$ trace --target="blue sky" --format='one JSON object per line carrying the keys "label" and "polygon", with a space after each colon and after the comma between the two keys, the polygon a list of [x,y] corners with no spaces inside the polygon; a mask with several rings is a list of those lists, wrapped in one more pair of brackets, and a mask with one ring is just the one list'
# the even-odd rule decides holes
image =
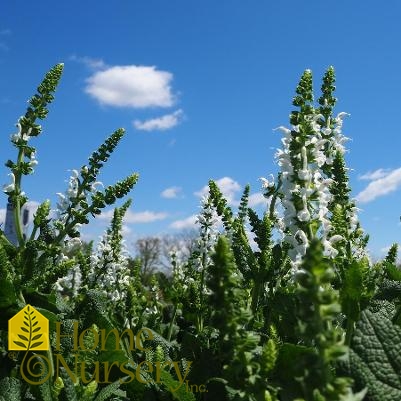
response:
{"label": "blue sky", "polygon": [[[401,187],[401,129],[398,120],[401,104],[401,4],[398,0],[352,2],[341,0],[326,3],[320,0],[272,2],[228,0],[210,1],[175,0],[107,1],[29,2],[5,0],[0,7],[0,130],[0,147],[3,160],[16,157],[8,140],[17,119],[25,111],[26,101],[33,93],[46,71],[57,62],[65,62],[65,71],[42,135],[31,142],[37,147],[39,164],[34,175],[26,178],[24,188],[32,201],[56,200],[56,193],[64,190],[70,169],[80,167],[106,136],[119,127],[125,127],[128,132],[99,179],[107,185],[134,171],[140,173],[140,180],[132,194],[133,204],[126,222],[127,241],[131,243],[140,236],[175,232],[189,226],[199,209],[199,194],[210,179],[218,180],[235,205],[246,182],[251,185],[254,205],[262,212],[259,177],[278,172],[272,156],[280,144],[280,134],[272,129],[288,123],[292,97],[300,75],[307,67],[313,71],[317,94],[321,77],[328,66],[334,65],[337,77],[337,112],[346,111],[352,115],[344,123],[344,133],[353,139],[348,144],[347,162],[351,170],[352,195],[357,198],[363,228],[371,235],[370,248],[374,255],[381,256],[383,248],[400,241]],[[93,223],[85,232],[89,237],[100,235],[106,224],[105,219]],[[0,167],[0,176],[5,184],[9,180],[6,168]],[[7,199],[3,196],[0,207],[4,207]]]}

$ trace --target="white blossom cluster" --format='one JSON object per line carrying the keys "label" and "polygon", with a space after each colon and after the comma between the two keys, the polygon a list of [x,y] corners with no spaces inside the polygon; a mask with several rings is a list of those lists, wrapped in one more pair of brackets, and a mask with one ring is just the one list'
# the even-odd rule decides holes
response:
{"label": "white blossom cluster", "polygon": [[[31,135],[32,127],[25,133],[22,132],[22,127],[19,121],[16,125],[19,131],[11,135],[11,142],[16,145],[22,145],[27,143],[30,138],[30,133]],[[8,174],[11,178],[11,183],[9,184],[3,185],[3,192],[8,193],[12,193],[15,189],[15,176],[12,172]],[[28,166],[33,174],[34,168],[38,163],[36,156],[36,152],[34,149],[29,155],[29,159]],[[25,193],[21,191],[21,195],[25,195]]]}
{"label": "white blossom cluster", "polygon": [[[336,152],[345,153],[344,143],[348,140],[342,133],[342,122],[347,113],[340,113],[333,122],[335,126],[331,129],[321,125],[325,118],[319,114],[305,115],[305,124],[309,125],[308,135],[302,144],[298,142],[301,137],[301,130],[306,129],[299,125],[293,126],[289,129],[285,127],[276,128],[284,134],[282,140],[283,148],[276,151],[276,159],[281,170],[281,186],[279,190],[284,215],[278,219],[276,226],[283,241],[290,245],[289,255],[295,268],[299,265],[313,236],[318,234],[322,241],[324,248],[324,255],[333,259],[338,253],[333,244],[344,239],[339,235],[331,235],[332,227],[330,220],[328,205],[332,198],[330,187],[333,181],[322,173],[322,168],[326,165],[332,165]],[[274,181],[262,178],[262,184],[265,190],[274,185]],[[317,233],[311,233],[311,222],[319,223],[319,229]],[[300,148],[299,154],[293,154],[292,148],[293,140]],[[355,215],[352,219],[358,221]],[[297,163],[294,167],[294,159]],[[309,227],[309,231],[304,227]]]}
{"label": "white blossom cluster", "polygon": [[[21,141],[26,142],[30,139],[30,135],[32,130],[32,128],[28,128],[30,129],[25,133],[22,132],[22,127],[20,123],[19,122],[15,125],[18,129],[19,130],[15,133],[11,135],[11,142],[17,145],[21,142]],[[19,120],[21,120],[22,117],[21,116]]]}
{"label": "white blossom cluster", "polygon": [[200,271],[210,264],[211,260],[210,258],[210,254],[215,244],[217,239],[218,233],[216,226],[218,221],[218,217],[216,212],[212,206],[211,202],[209,198],[205,196],[201,200],[201,211],[197,217],[196,223],[200,225],[200,232],[199,239],[197,245],[197,249],[199,253],[199,257],[197,261],[197,267],[198,271]]}
{"label": "white blossom cluster", "polygon": [[170,254],[172,268],[173,286],[180,289],[180,291],[186,291],[191,283],[194,283],[195,281],[193,277],[188,277],[187,272],[187,266],[184,261],[180,261],[180,260],[177,256],[177,249],[173,248],[170,252]]}
{"label": "white blossom cluster", "polygon": [[[79,173],[77,169],[73,169],[69,178],[67,188],[64,193],[57,193],[58,199],[55,212],[55,217],[58,223],[59,224],[64,226],[66,223],[69,215],[68,210],[72,203],[74,203],[74,210],[69,212],[72,214],[82,210],[82,207],[78,201],[77,203],[78,194],[79,196],[79,200],[85,200],[88,194],[86,190],[83,190],[81,194],[79,195]],[[95,193],[98,186],[104,186],[101,182],[97,181],[91,185],[90,193]],[[82,169],[82,173],[88,173],[88,167],[83,165]],[[74,227],[79,228],[79,223]]]}
{"label": "white blossom cluster", "polygon": [[77,264],[68,271],[67,275],[63,277],[58,279],[54,285],[56,291],[62,293],[66,292],[71,293],[73,297],[77,296],[81,287],[82,281],[82,276],[80,268]]}
{"label": "white blossom cluster", "polygon": [[90,271],[88,277],[90,288],[97,288],[113,302],[117,302],[125,300],[127,292],[127,289],[130,283],[130,278],[128,264],[128,253],[123,240],[121,244],[122,248],[118,256],[118,260],[116,260],[110,240],[110,234],[106,232],[98,243],[96,250],[90,257]]}
{"label": "white blossom cluster", "polygon": [[[57,193],[58,198],[58,202],[56,206],[56,217],[59,222],[64,225],[68,217],[67,211],[72,201],[74,201],[78,195],[79,181],[78,179],[79,175],[78,171],[74,169],[68,181],[68,185],[66,191],[63,193]],[[76,206],[79,208],[79,205]]]}

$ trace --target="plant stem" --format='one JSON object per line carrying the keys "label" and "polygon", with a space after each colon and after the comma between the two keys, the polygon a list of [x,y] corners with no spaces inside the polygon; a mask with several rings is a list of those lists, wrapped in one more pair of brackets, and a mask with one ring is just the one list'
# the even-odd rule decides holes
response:
{"label": "plant stem", "polygon": [[21,178],[21,174],[18,170],[18,166],[22,165],[24,154],[23,148],[19,148],[19,151],[17,161],[17,168],[14,172],[15,178],[15,188],[14,190],[16,195],[13,213],[14,213],[14,218],[15,228],[19,245],[20,246],[24,246],[24,240],[21,225],[21,209],[20,196]]}
{"label": "plant stem", "polygon": [[348,318],[347,319],[346,331],[345,344],[348,346],[350,346],[352,338],[352,335],[354,331],[354,322],[352,319]]}
{"label": "plant stem", "polygon": [[168,333],[167,339],[170,343],[172,334],[173,328],[173,327],[177,313],[177,304],[175,304],[172,318],[170,322]]}

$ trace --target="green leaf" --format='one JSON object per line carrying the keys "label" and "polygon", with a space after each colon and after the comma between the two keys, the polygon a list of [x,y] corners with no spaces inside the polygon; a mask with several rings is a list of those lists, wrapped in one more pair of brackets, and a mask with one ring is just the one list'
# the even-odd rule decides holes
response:
{"label": "green leaf", "polygon": [[0,380],[0,390],[1,400],[8,401],[18,401],[22,400],[21,395],[22,388],[22,384],[20,380],[16,378],[12,377],[6,377]]}
{"label": "green leaf", "polygon": [[181,386],[178,380],[175,380],[170,373],[165,370],[161,370],[161,380],[164,386],[170,391],[172,396],[174,400],[183,401],[196,401],[194,394],[186,391],[186,385],[184,382]]}
{"label": "green leaf", "polygon": [[383,307],[376,312],[373,312],[369,309],[362,312],[361,318],[356,327],[352,341],[351,346],[349,366],[352,375],[359,386],[368,388],[368,397],[369,401],[401,401],[401,353],[399,352],[401,340],[401,328],[393,324],[387,312]]}
{"label": "green leaf", "polygon": [[110,384],[101,390],[98,394],[94,401],[104,401],[108,399],[112,396],[126,397],[126,392],[122,390],[119,388],[121,385],[120,381],[121,379],[122,383],[125,378],[125,377],[119,379],[119,381],[114,382]]}
{"label": "green leaf", "polygon": [[64,385],[64,387],[61,394],[65,395],[65,399],[68,401],[78,401],[78,398],[76,392],[76,388],[74,384],[64,367],[60,367],[60,375],[63,381]]}

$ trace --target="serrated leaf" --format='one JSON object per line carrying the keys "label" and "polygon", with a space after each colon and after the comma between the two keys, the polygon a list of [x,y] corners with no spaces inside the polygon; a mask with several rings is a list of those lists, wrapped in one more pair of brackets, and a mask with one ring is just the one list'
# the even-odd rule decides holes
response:
{"label": "serrated leaf", "polygon": [[0,395],[2,396],[2,400],[7,401],[18,401],[22,400],[21,396],[22,388],[22,384],[20,380],[16,378],[12,377],[6,377],[0,380]]}
{"label": "serrated leaf", "polygon": [[390,317],[385,310],[380,309],[376,312],[366,310],[362,312],[361,318],[356,327],[351,345],[350,358],[350,370],[353,377],[361,388],[366,387],[369,389],[367,394],[369,401],[397,401],[401,400],[401,355],[399,351],[401,340],[401,328],[393,324]]}
{"label": "serrated leaf", "polygon": [[[116,381],[108,385],[100,391],[95,399],[95,401],[104,401],[110,398],[111,396],[126,397],[126,392],[122,390],[119,388],[121,385],[120,381]],[[127,376],[120,379],[119,380],[124,381],[124,379],[128,378],[128,376]]]}
{"label": "serrated leaf", "polygon": [[186,390],[186,385],[181,383],[177,380],[175,380],[169,372],[165,370],[161,370],[161,380],[163,384],[175,399],[181,401],[195,401],[195,397],[193,393]]}

